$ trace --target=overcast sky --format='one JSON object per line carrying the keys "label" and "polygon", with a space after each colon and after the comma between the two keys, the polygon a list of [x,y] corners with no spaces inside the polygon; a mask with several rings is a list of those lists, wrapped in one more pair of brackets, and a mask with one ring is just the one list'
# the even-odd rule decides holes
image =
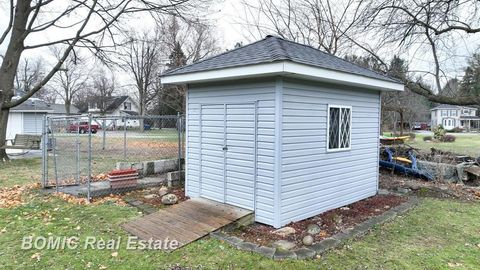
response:
{"label": "overcast sky", "polygon": [[[211,15],[207,17],[215,27],[222,51],[233,48],[237,42],[243,42],[244,45],[254,40],[249,40],[241,25],[237,24],[241,20],[243,8],[239,0],[216,0],[218,3],[211,7]],[[461,75],[463,69],[466,64],[466,60],[478,47],[480,43],[479,35],[471,35],[466,39],[458,37],[457,39],[450,41],[458,46],[451,46],[455,49],[443,52],[443,60],[446,65],[450,76]],[[429,50],[418,50],[418,48],[413,47],[402,56],[410,62],[410,69],[417,70],[432,70],[431,59]],[[71,32],[63,32],[60,30],[56,30],[47,34],[43,33],[41,35],[31,36],[27,43],[34,43],[45,42],[46,39],[53,39],[59,36],[71,34]],[[131,19],[129,23],[131,27],[137,29],[153,27],[153,20],[149,22],[143,14]],[[52,62],[51,52],[47,49],[27,51],[24,56],[27,57],[36,57],[40,56]],[[0,18],[7,18],[7,4],[5,0],[0,0]],[[128,78],[125,76],[118,76],[122,84],[128,84]],[[3,30],[8,20],[0,19],[0,30]],[[0,48],[0,52],[5,51],[5,43]],[[387,52],[391,48],[386,48]]]}

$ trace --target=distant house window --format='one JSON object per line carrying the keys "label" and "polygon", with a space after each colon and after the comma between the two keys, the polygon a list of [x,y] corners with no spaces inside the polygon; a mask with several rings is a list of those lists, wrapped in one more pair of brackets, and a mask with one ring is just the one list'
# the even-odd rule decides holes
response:
{"label": "distant house window", "polygon": [[446,110],[441,110],[441,116],[448,116],[448,111]]}
{"label": "distant house window", "polygon": [[131,103],[129,102],[125,102],[124,105],[124,110],[131,110]]}
{"label": "distant house window", "polygon": [[344,106],[328,105],[328,129],[327,134],[328,140],[328,145],[327,150],[330,151],[346,150],[350,149],[351,145],[351,128],[352,108],[348,106]]}
{"label": "distant house window", "polygon": [[470,110],[466,109],[464,109],[463,112],[465,114],[469,114],[470,112]]}
{"label": "distant house window", "polygon": [[457,116],[457,110],[451,110],[451,116]]}

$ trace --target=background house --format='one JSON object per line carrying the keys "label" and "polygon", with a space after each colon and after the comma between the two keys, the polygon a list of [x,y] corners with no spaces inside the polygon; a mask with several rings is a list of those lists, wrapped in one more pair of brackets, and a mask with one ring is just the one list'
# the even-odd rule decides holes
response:
{"label": "background house", "polygon": [[186,185],[186,195],[192,197],[202,197],[255,211],[255,221],[278,227],[375,195],[378,189],[378,174],[380,118],[380,90],[403,91],[403,84],[395,80],[310,47],[267,35],[265,39],[194,64],[171,71],[163,75],[162,84],[187,84]]}
{"label": "background house", "polygon": [[[111,118],[106,121],[106,125],[108,129],[117,129],[125,125],[123,117],[134,117],[139,115],[139,110],[138,105],[134,102],[132,98],[128,96],[112,96],[92,102],[89,106],[88,113],[92,113],[92,115],[97,116],[102,116]],[[137,119],[131,119],[127,121],[126,126],[129,128],[138,128],[140,125],[140,121]],[[102,125],[102,122],[97,124]]]}
{"label": "background house", "polygon": [[467,130],[479,129],[480,125],[480,118],[477,114],[477,108],[461,106],[442,104],[438,106],[431,109],[431,123],[432,127],[442,125],[445,129],[450,130],[455,128],[459,128]]}
{"label": "background house", "polygon": [[[61,116],[67,116],[66,110],[64,104],[48,104],[48,105],[52,110],[53,111],[49,113],[49,116],[56,116],[54,117]],[[79,115],[81,114],[79,109],[75,106],[73,104],[71,105],[70,106],[70,115]]]}

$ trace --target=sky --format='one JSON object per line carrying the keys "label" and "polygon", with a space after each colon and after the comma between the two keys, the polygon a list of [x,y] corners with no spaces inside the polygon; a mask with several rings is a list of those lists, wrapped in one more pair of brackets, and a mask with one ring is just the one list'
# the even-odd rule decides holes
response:
{"label": "sky", "polygon": [[[239,0],[216,0],[215,4],[210,8],[210,13],[207,17],[214,26],[219,41],[219,45],[222,51],[233,48],[237,42],[242,42],[244,45],[254,41],[250,39],[239,23],[242,19],[243,9]],[[442,52],[444,56],[443,60],[448,72],[451,77],[461,76],[461,71],[466,64],[467,57],[477,50],[480,43],[479,35],[470,35],[468,38],[460,37],[456,40],[450,41],[456,43],[460,46],[453,46],[451,50]],[[432,65],[428,50],[423,51],[413,46],[402,55],[410,64],[410,69],[417,70],[431,70]],[[71,32],[59,30],[55,30],[47,34],[31,35],[27,41],[30,44],[45,42],[45,40],[52,39],[71,34]],[[139,31],[143,28],[148,28],[153,26],[153,20],[147,20],[143,14],[130,19],[129,24],[132,28]],[[25,57],[32,58],[40,56],[52,64],[54,60],[49,49],[27,51],[24,55]],[[5,18],[7,14],[6,1],[0,0],[0,18]],[[129,85],[129,78],[124,73],[117,77],[122,85]],[[4,29],[7,20],[0,20],[0,30]],[[0,54],[5,50],[5,44],[0,45]],[[61,5],[62,1],[58,2],[56,5]],[[249,0],[253,2],[257,0]]]}

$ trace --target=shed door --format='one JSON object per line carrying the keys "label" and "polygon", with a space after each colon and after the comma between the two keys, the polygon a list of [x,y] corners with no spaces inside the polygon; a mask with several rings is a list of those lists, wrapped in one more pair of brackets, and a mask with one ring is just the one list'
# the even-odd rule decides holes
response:
{"label": "shed door", "polygon": [[255,104],[246,104],[203,105],[201,111],[201,134],[200,138],[201,142],[201,177],[201,196],[229,204],[252,210],[254,210],[255,205],[256,149],[256,123]]}

